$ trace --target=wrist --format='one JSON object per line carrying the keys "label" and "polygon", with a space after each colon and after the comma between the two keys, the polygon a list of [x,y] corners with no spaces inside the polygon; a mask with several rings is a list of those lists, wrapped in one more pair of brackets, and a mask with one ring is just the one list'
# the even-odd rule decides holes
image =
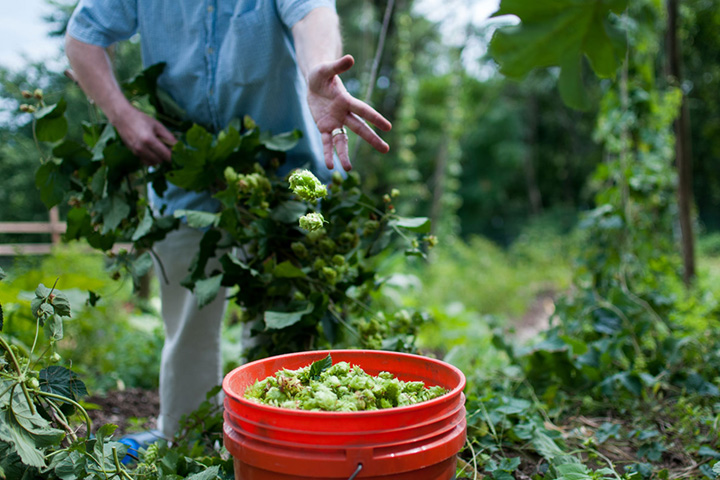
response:
{"label": "wrist", "polygon": [[122,97],[109,102],[105,108],[101,108],[111,124],[117,128],[132,117],[136,110],[123,95]]}

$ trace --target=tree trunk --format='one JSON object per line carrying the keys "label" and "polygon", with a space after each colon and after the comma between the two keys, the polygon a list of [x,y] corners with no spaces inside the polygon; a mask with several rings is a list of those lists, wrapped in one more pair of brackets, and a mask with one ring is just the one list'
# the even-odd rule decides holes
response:
{"label": "tree trunk", "polygon": [[[674,124],[676,143],[676,165],[678,172],[678,204],[684,272],[683,276],[686,286],[690,286],[695,276],[694,238],[692,220],[693,191],[692,180],[692,160],[689,112],[686,97],[683,95],[680,113]],[[678,26],[678,6],[679,0],[668,0],[667,5],[668,20],[666,45],[668,62],[667,67],[667,73],[676,85],[682,86],[682,60],[677,32]]]}

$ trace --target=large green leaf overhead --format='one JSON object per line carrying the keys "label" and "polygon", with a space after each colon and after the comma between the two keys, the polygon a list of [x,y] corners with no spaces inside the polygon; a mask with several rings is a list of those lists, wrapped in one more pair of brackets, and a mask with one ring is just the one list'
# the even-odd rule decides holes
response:
{"label": "large green leaf overhead", "polygon": [[490,45],[490,53],[499,64],[501,73],[509,77],[521,78],[534,69],[555,66],[560,67],[561,71],[558,85],[562,99],[568,106],[578,109],[588,109],[589,103],[582,81],[582,60],[585,55],[594,72],[601,78],[613,78],[621,61],[616,49],[617,45],[623,45],[623,36],[608,23],[611,13],[621,14],[627,6],[627,0],[502,0],[500,8],[493,16],[514,15],[521,19],[521,24],[499,28],[495,33]]}

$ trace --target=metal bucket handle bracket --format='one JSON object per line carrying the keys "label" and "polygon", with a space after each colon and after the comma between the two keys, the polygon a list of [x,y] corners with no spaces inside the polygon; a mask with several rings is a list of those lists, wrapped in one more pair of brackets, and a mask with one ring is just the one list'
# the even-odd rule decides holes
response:
{"label": "metal bucket handle bracket", "polygon": [[359,474],[363,467],[363,465],[362,463],[358,463],[358,465],[354,473],[350,476],[348,480],[354,480],[358,474]]}

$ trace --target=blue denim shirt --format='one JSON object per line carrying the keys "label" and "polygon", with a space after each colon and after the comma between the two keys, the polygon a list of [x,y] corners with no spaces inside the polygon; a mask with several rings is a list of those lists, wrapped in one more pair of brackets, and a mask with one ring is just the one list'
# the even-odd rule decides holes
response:
{"label": "blue denim shirt", "polygon": [[[68,34],[81,42],[105,47],[140,33],[143,64],[147,66],[162,62],[167,65],[159,80],[159,86],[171,95],[192,121],[219,130],[225,127],[232,119],[250,115],[262,129],[276,134],[299,128],[304,133],[300,143],[289,152],[286,169],[307,165],[324,181],[328,181],[331,173],[324,165],[321,138],[306,103],[306,84],[297,66],[290,28],[314,8],[323,7],[335,8],[335,0],[80,0],[68,24]],[[215,210],[218,206],[208,194],[188,192],[171,185],[162,198],[151,198],[156,208],[166,205],[168,214],[177,209]]]}

